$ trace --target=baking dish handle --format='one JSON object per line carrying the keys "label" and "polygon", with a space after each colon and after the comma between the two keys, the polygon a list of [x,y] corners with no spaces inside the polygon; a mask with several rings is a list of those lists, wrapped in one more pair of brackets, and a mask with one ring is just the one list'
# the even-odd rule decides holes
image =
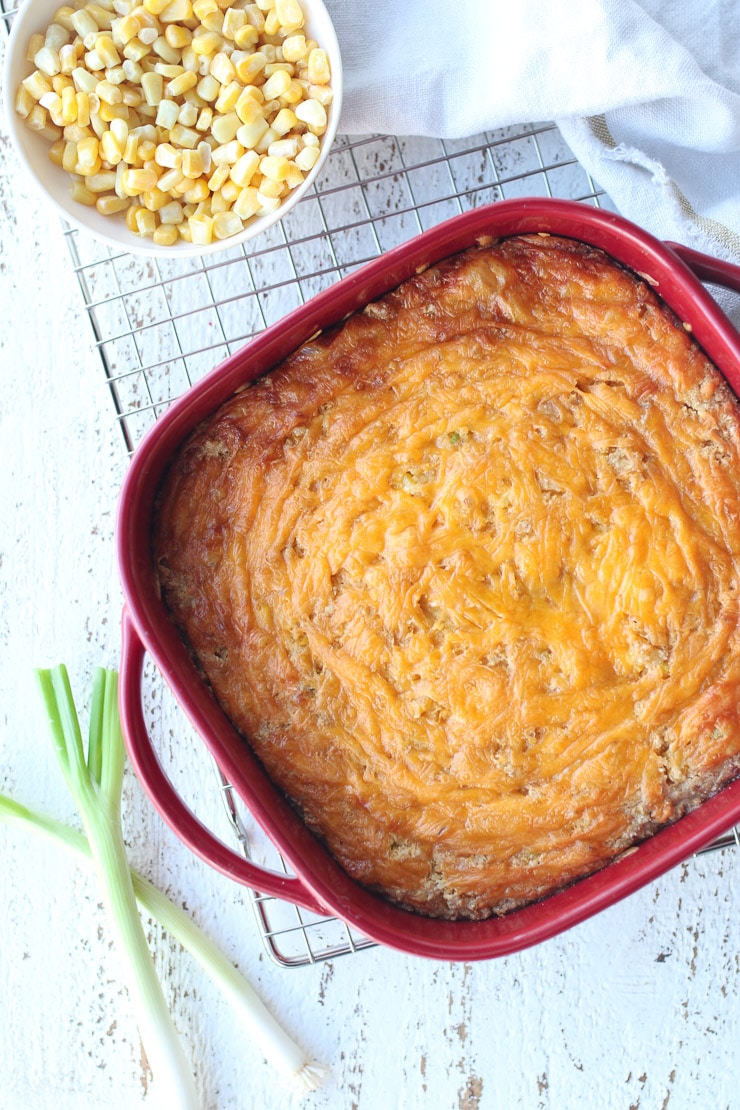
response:
{"label": "baking dish handle", "polygon": [[668,241],[665,245],[684,262],[701,281],[716,284],[740,293],[740,266],[708,255],[678,243]]}
{"label": "baking dish handle", "polygon": [[328,912],[299,879],[263,868],[249,861],[226,846],[194,815],[180,797],[162,768],[148,734],[142,709],[141,686],[145,650],[128,612],[124,609],[122,624],[122,647],[119,686],[119,704],[122,726],[128,754],[136,774],[161,816],[182,842],[207,863],[222,874],[254,890],[283,899],[322,916]]}

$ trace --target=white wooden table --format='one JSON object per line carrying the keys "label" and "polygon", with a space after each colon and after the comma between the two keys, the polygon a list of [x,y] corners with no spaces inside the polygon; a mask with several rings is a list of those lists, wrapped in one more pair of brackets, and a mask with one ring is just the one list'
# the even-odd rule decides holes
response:
{"label": "white wooden table", "polygon": [[[740,1107],[740,850],[729,849],[693,860],[601,916],[537,948],[492,963],[464,964],[431,963],[377,948],[299,969],[278,968],[267,956],[246,893],[190,855],[164,827],[131,775],[126,788],[125,829],[132,862],[185,907],[246,973],[292,1034],[332,1071],[323,1088],[304,1101],[313,1110],[491,1110],[694,1109]],[[44,733],[32,670],[65,660],[82,703],[95,665],[118,665],[120,601],[114,564],[113,513],[127,459],[60,226],[24,185],[8,142],[0,135],[0,305],[0,593],[1,693],[0,789],[70,822],[76,818]],[[121,1110],[162,1105],[144,1062],[94,882],[64,852],[0,826],[0,1110]],[[238,1028],[230,1009],[190,958],[154,925],[149,935],[171,1006],[193,1064],[204,1107],[215,1110],[277,1110],[298,1104]],[[196,789],[200,770],[181,765],[181,786]],[[166,736],[156,700],[149,709]]]}

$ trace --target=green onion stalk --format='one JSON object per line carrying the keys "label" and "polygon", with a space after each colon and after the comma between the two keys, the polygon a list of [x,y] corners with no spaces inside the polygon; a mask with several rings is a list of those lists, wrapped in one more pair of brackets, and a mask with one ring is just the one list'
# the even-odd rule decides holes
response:
{"label": "green onion stalk", "polygon": [[68,786],[77,804],[86,835],[0,793],[0,821],[36,832],[69,849],[96,869],[146,1055],[161,1093],[161,1102],[174,1110],[196,1110],[200,1105],[191,1071],[176,1030],[153,963],[138,908],[154,918],[194,956],[231,1002],[264,1056],[303,1092],[318,1088],[327,1070],[310,1061],[273,1017],[246,979],[192,919],[148,880],[129,867],[121,822],[121,798],[126,757],[117,704],[117,672],[98,668],[94,676],[87,754],[66,668],[62,664],[54,669],[36,671],[56,754]]}

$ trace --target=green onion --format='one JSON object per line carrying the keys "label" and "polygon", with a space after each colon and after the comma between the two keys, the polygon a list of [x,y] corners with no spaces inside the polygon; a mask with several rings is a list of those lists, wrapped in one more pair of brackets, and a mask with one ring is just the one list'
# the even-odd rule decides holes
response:
{"label": "green onion", "polygon": [[129,989],[145,1051],[161,1093],[161,1103],[176,1110],[199,1107],[194,1083],[152,962],[137,903],[190,951],[229,998],[265,1057],[306,1092],[318,1088],[326,1069],[310,1062],[271,1015],[245,978],[181,908],[175,905],[148,880],[128,867],[120,811],[126,752],[117,711],[117,672],[98,669],[94,678],[87,755],[65,666],[37,672],[57,758],[79,810],[87,836],[0,793],[0,821],[35,831],[68,848],[96,868],[119,953],[123,959]]}

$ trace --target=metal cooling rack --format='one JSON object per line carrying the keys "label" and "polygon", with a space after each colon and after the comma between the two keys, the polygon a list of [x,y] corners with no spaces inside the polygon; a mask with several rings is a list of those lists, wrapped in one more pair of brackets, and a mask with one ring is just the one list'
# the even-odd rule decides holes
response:
{"label": "metal cooling rack", "polygon": [[[554,124],[545,122],[493,131],[460,141],[375,135],[337,139],[317,185],[284,220],[257,240],[212,257],[174,261],[145,259],[114,251],[64,225],[64,233],[126,450],[131,453],[168,405],[227,356],[286,313],[368,261],[426,229],[465,210],[505,198],[528,196],[559,197],[611,209],[610,201],[573,157]],[[267,952],[281,966],[296,967],[359,951],[372,943],[334,918],[320,918],[274,897],[250,895]],[[282,858],[251,823],[230,785],[218,774],[213,793],[220,792],[231,833],[245,854],[274,869],[288,871]],[[737,828],[704,851],[740,844]],[[0,26],[10,27],[15,9],[0,0]]]}

